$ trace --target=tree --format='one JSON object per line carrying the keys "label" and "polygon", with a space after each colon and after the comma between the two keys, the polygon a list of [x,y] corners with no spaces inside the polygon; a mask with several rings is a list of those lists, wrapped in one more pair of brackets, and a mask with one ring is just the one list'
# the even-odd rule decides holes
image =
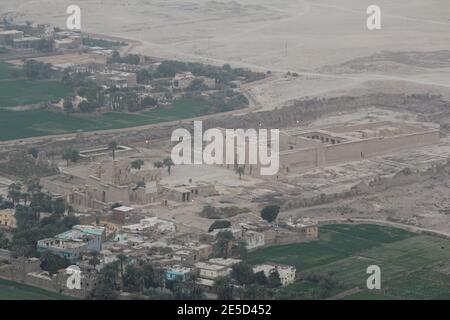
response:
{"label": "tree", "polygon": [[144,280],[142,270],[137,268],[133,266],[128,266],[125,273],[124,274],[123,279],[123,283],[124,289],[130,292],[142,292],[143,290],[144,284]]}
{"label": "tree", "polygon": [[208,230],[208,232],[210,232],[216,229],[223,229],[231,227],[231,225],[230,221],[226,220],[215,220],[211,225]]}
{"label": "tree", "polygon": [[20,201],[21,197],[21,193],[22,185],[19,183],[12,183],[12,184],[8,186],[8,199],[10,199],[13,203],[14,205]]}
{"label": "tree", "polygon": [[64,111],[66,111],[68,113],[72,113],[74,110],[74,106],[70,98],[66,98],[65,100],[64,98],[63,107]]}
{"label": "tree", "polygon": [[39,153],[37,148],[33,147],[29,149],[28,150],[28,154],[30,154],[34,157],[33,158],[37,159],[38,156],[38,152]]}
{"label": "tree", "polygon": [[20,194],[22,200],[23,200],[25,206],[27,205],[28,201],[29,201],[31,196],[29,192],[23,192],[22,194],[21,192],[21,196]]}
{"label": "tree", "polygon": [[227,258],[229,254],[230,241],[231,242],[235,240],[233,234],[229,231],[220,231],[217,236],[217,238],[216,243],[219,254],[220,257]]}
{"label": "tree", "polygon": [[5,236],[1,230],[0,231],[0,249],[9,249],[10,247],[10,243],[9,239]]}
{"label": "tree", "polygon": [[100,271],[99,278],[99,285],[92,291],[91,296],[93,299],[106,300],[113,300],[117,299],[118,295],[117,289],[118,289],[117,281],[118,267],[118,263],[112,263],[107,265]]}
{"label": "tree", "polygon": [[278,270],[273,270],[275,271],[272,271],[267,279],[267,286],[270,288],[277,288],[281,286],[281,282],[280,277]]}
{"label": "tree", "polygon": [[237,241],[236,245],[233,246],[232,250],[232,254],[235,256],[244,257],[247,253],[248,252],[247,248],[247,244],[245,241],[241,240]]}
{"label": "tree", "polygon": [[154,166],[157,168],[162,168],[164,165],[162,161],[156,161],[155,163],[154,161]]}
{"label": "tree", "polygon": [[77,163],[80,158],[80,154],[78,150],[72,149],[67,149],[63,152],[62,159],[63,159],[67,161],[67,166],[69,166],[69,162]]}
{"label": "tree", "polygon": [[240,299],[251,300],[267,300],[272,298],[272,294],[270,290],[263,286],[256,284],[252,284],[250,285],[240,289],[238,293]]}
{"label": "tree", "polygon": [[135,160],[131,162],[131,168],[135,169],[140,170],[143,165],[144,165],[144,161],[140,159],[139,160]]}
{"label": "tree", "polygon": [[254,275],[252,267],[244,262],[239,263],[232,266],[231,277],[236,280],[239,284],[244,285],[248,285],[253,283],[255,278],[254,279]]}
{"label": "tree", "polygon": [[142,269],[142,273],[144,281],[144,284],[146,288],[156,288],[160,287],[162,288],[164,284],[164,273],[160,270],[154,268],[149,264],[145,264]]}
{"label": "tree", "polygon": [[115,159],[115,152],[117,149],[118,145],[116,141],[111,141],[108,145],[108,149],[112,151],[112,155],[114,161]]}
{"label": "tree", "polygon": [[136,190],[140,188],[145,188],[146,186],[146,185],[145,181],[139,181],[136,183],[136,187],[132,190]]}
{"label": "tree", "polygon": [[120,265],[120,273],[122,281],[123,281],[124,275],[124,262],[126,262],[128,258],[127,257],[127,256],[123,254],[120,254],[116,257],[119,259]]}
{"label": "tree", "polygon": [[146,107],[155,106],[159,103],[158,102],[155,98],[150,97],[146,97],[142,100],[141,105],[142,107]]}
{"label": "tree", "polygon": [[268,280],[264,273],[264,271],[260,271],[256,273],[255,272],[254,278],[254,282],[259,285],[266,286],[268,282]]}
{"label": "tree", "polygon": [[61,197],[56,199],[55,199],[52,204],[52,211],[55,213],[62,216],[67,209],[67,204],[63,197],[62,199]]}
{"label": "tree", "polygon": [[279,213],[280,209],[280,207],[276,205],[269,205],[265,207],[264,207],[261,212],[261,217],[265,220],[271,223],[271,222],[275,221]]}
{"label": "tree", "polygon": [[214,285],[214,291],[216,292],[218,301],[219,300],[233,300],[233,291],[234,287],[229,277],[220,277],[215,280]]}
{"label": "tree", "polygon": [[101,263],[100,259],[98,257],[98,253],[94,254],[92,258],[89,261],[89,265],[93,266],[95,268],[97,265]]}
{"label": "tree", "polygon": [[26,60],[23,67],[26,76],[30,79],[47,79],[51,77],[53,73],[52,66],[51,64],[41,62],[34,60]]}
{"label": "tree", "polygon": [[245,171],[244,167],[239,166],[239,168],[238,166],[235,170],[235,173],[238,174],[240,179],[242,179],[242,175],[244,175]]}
{"label": "tree", "polygon": [[112,210],[121,206],[122,206],[122,204],[118,202],[114,203],[111,205],[111,210]]}
{"label": "tree", "polygon": [[167,167],[168,173],[170,176],[171,172],[171,167],[175,165],[172,160],[171,158],[166,158],[163,160],[163,164],[166,168]]}
{"label": "tree", "polygon": [[174,294],[174,300],[202,300],[205,296],[203,291],[200,287],[197,282],[197,276],[191,274],[188,279],[184,281],[176,281],[173,285],[172,291]]}
{"label": "tree", "polygon": [[53,254],[49,252],[44,252],[40,259],[41,261],[41,268],[46,271],[48,271],[51,275],[59,273],[58,272],[58,270],[66,268],[71,265],[70,261],[57,255]]}
{"label": "tree", "polygon": [[95,109],[95,105],[86,100],[82,100],[78,105],[78,110],[82,112],[85,113],[93,112]]}

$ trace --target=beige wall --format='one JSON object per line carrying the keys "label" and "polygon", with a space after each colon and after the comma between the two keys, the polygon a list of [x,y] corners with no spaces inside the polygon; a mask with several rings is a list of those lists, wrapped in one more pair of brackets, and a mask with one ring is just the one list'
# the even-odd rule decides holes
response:
{"label": "beige wall", "polygon": [[338,144],[324,147],[325,151],[325,158],[326,164],[334,163],[343,161],[356,160],[370,156],[408,148],[417,147],[439,143],[440,137],[440,133],[436,131],[431,131],[429,132],[412,134],[386,138],[376,138]]}

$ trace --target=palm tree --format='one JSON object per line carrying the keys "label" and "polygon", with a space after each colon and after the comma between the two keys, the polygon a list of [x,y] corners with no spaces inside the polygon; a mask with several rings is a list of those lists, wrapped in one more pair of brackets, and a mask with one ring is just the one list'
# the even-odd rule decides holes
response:
{"label": "palm tree", "polygon": [[108,145],[108,149],[112,151],[113,160],[115,160],[115,152],[118,146],[117,142],[113,141],[111,141]]}
{"label": "palm tree", "polygon": [[229,231],[222,231],[217,234],[217,238],[216,242],[219,253],[222,258],[227,258],[229,254],[230,241],[231,242],[235,240],[233,234]]}
{"label": "palm tree", "polygon": [[14,183],[8,186],[8,198],[12,201],[14,205],[21,200],[21,189],[22,187],[20,183]]}
{"label": "palm tree", "polygon": [[127,258],[124,254],[120,254],[116,257],[119,259],[120,263],[120,272],[122,281],[123,281],[124,271],[124,263],[127,259]]}
{"label": "palm tree", "polygon": [[235,169],[235,173],[239,175],[240,180],[242,180],[242,175],[244,175],[245,171],[244,167],[238,167]]}
{"label": "palm tree", "polygon": [[98,264],[100,264],[101,261],[100,260],[98,257],[98,253],[95,253],[91,259],[89,261],[89,265],[91,265],[95,268]]}
{"label": "palm tree", "polygon": [[80,156],[79,152],[78,150],[69,149],[65,150],[61,158],[67,161],[67,167],[69,166],[69,162],[71,161],[75,163],[76,162],[79,160]]}
{"label": "palm tree", "polygon": [[171,167],[175,165],[172,160],[171,158],[165,158],[163,161],[163,165],[168,168],[167,169],[170,176],[171,173]]}
{"label": "palm tree", "polygon": [[24,202],[25,207],[26,206],[28,201],[30,198],[30,193],[26,192],[25,192],[21,194],[21,197]]}
{"label": "palm tree", "polygon": [[144,165],[144,161],[140,159],[139,160],[135,160],[131,162],[131,168],[135,169],[140,170],[143,165]]}
{"label": "palm tree", "polygon": [[156,161],[155,163],[154,161],[154,166],[157,168],[162,168],[164,165],[162,161]]}

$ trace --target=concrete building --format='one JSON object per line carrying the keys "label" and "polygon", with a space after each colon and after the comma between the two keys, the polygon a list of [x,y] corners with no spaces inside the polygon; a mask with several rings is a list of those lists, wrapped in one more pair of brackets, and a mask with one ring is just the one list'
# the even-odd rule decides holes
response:
{"label": "concrete building", "polygon": [[198,270],[199,276],[199,277],[207,279],[215,279],[219,277],[223,277],[228,276],[231,272],[231,268],[226,266],[215,264],[204,262],[199,262],[195,264],[195,268]]}
{"label": "concrete building", "polygon": [[141,220],[139,224],[126,225],[122,227],[122,230],[133,233],[139,233],[149,229],[152,229],[161,233],[172,233],[176,231],[175,224],[169,221],[163,220],[157,217],[146,218]]}
{"label": "concrete building", "polygon": [[0,44],[3,45],[13,45],[13,41],[16,40],[22,39],[24,35],[25,34],[21,31],[17,30],[2,30],[4,31],[0,31]]}
{"label": "concrete building", "polygon": [[14,209],[3,209],[5,210],[0,210],[0,229],[1,227],[8,228],[16,228],[17,224],[16,225],[16,220],[14,215],[15,211]]}
{"label": "concrete building", "polygon": [[318,225],[316,221],[310,219],[304,218],[300,218],[296,220],[295,220],[291,217],[290,216],[287,220],[281,221],[281,224],[291,229],[298,231],[307,238],[310,239],[317,239],[319,234]]}
{"label": "concrete building", "polygon": [[166,199],[174,201],[183,202],[189,202],[193,200],[198,197],[204,197],[211,196],[217,194],[217,192],[213,184],[206,183],[200,182],[189,182],[189,183],[174,185],[161,185],[160,188]]}
{"label": "concrete building", "polygon": [[24,37],[22,38],[18,38],[13,40],[13,47],[16,49],[32,49],[37,48],[38,45],[41,40],[41,38],[35,37]]}
{"label": "concrete building", "polygon": [[82,44],[82,40],[80,36],[76,37],[67,38],[59,40],[54,40],[54,48],[58,50],[71,50],[80,48],[80,47]]}
{"label": "concrete building", "polygon": [[119,206],[121,207],[117,207],[112,210],[113,214],[113,218],[115,222],[122,224],[124,224],[127,218],[129,218],[131,214],[135,213],[135,209],[131,207],[125,206]]}
{"label": "concrete building", "polygon": [[106,232],[104,227],[98,227],[78,225],[63,233],[59,234],[52,238],[42,239],[37,242],[37,250],[40,252],[50,252],[54,254],[67,259],[71,261],[75,261],[81,258],[84,253],[91,252],[100,252],[102,248],[102,244],[106,236]]}
{"label": "concrete building", "polygon": [[296,268],[293,266],[280,265],[280,264],[267,263],[265,264],[258,265],[253,268],[253,273],[264,272],[265,276],[269,277],[273,272],[278,271],[280,279],[282,286],[286,286],[294,282],[295,282]]}
{"label": "concrete building", "polygon": [[238,264],[243,260],[231,258],[212,258],[207,261],[208,263],[230,267],[230,268],[234,265]]}
{"label": "concrete building", "polygon": [[136,86],[137,82],[137,74],[135,73],[125,72],[113,70],[109,71],[104,71],[95,73],[92,78],[96,83],[100,85],[104,85],[110,87],[114,86],[119,88],[123,88]]}
{"label": "concrete building", "polygon": [[164,274],[166,282],[167,281],[171,281],[178,280],[182,281],[186,280],[187,277],[190,272],[191,274],[192,269],[187,267],[176,265],[177,266],[173,266],[166,269]]}
{"label": "concrete building", "polygon": [[189,87],[189,85],[197,78],[190,72],[186,72],[182,73],[177,73],[173,79],[172,80],[172,87],[173,89],[177,89],[184,90]]}

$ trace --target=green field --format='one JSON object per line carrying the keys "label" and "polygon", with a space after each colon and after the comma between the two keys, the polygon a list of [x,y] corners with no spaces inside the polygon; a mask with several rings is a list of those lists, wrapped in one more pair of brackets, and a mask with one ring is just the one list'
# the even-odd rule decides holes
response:
{"label": "green field", "polygon": [[70,297],[53,292],[48,291],[38,288],[15,282],[0,279],[0,300],[70,300],[75,299]]}
{"label": "green field", "polygon": [[91,131],[124,128],[189,118],[203,115],[208,112],[209,106],[200,100],[180,100],[175,102],[171,109],[157,109],[137,114],[117,113],[109,113],[98,115],[87,114],[73,115],[42,110],[16,111],[0,110],[0,140],[8,140],[47,135],[54,134],[60,134],[76,132],[78,130]]}
{"label": "green field", "polygon": [[[403,230],[373,225],[328,225],[320,227],[320,239],[313,242],[272,247],[266,248],[249,254],[246,261],[252,264],[263,263],[269,261],[284,264],[295,265],[298,271],[304,274],[331,275],[339,284],[339,288],[333,294],[346,290],[358,287],[363,291],[344,297],[348,299],[450,299],[450,276],[446,270],[450,270],[450,240],[426,235],[418,235]],[[366,270],[369,265],[378,265],[381,269],[382,289],[378,291],[367,291],[366,286],[367,275]],[[305,282],[299,282],[282,289],[283,296],[290,297],[294,296],[301,297],[318,288],[316,284]]]}
{"label": "green field", "polygon": [[18,70],[11,65],[0,62],[0,141],[55,134],[73,133],[79,130],[90,131],[124,128],[190,118],[208,114],[211,110],[210,105],[199,99],[184,99],[175,101],[171,109],[157,109],[143,112],[138,114],[118,113],[109,113],[96,115],[92,114],[68,114],[43,110],[32,110],[20,111],[6,110],[5,108],[24,105],[44,103],[72,95],[72,89],[57,81],[38,81],[19,79],[11,79],[11,70]]}

